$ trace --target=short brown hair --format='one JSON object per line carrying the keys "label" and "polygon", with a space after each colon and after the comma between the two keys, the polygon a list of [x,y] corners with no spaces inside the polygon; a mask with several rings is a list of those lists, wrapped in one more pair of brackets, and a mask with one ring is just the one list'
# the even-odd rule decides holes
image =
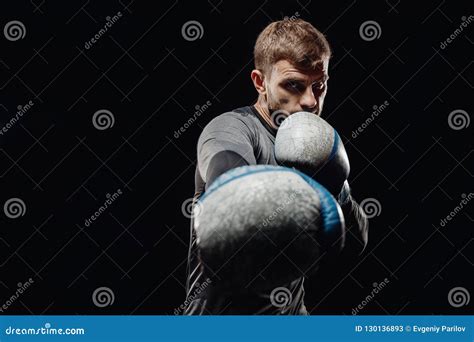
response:
{"label": "short brown hair", "polygon": [[255,68],[265,73],[271,70],[272,65],[279,61],[284,59],[289,61],[297,67],[306,70],[311,70],[316,68],[321,62],[324,57],[331,57],[331,50],[329,44],[324,35],[309,23],[301,19],[286,19],[270,23],[259,35],[255,44],[254,51],[254,56]]}

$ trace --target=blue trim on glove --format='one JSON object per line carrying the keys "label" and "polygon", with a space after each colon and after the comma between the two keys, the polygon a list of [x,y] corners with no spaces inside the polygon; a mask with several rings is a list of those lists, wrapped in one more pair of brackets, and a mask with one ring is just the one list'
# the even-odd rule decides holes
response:
{"label": "blue trim on glove", "polygon": [[340,142],[341,139],[340,139],[339,135],[335,129],[333,129],[334,131],[334,141],[332,149],[330,154],[326,162],[324,163],[326,163],[332,160],[335,156],[337,152]]}
{"label": "blue trim on glove", "polygon": [[[309,176],[295,169],[280,166],[266,165],[254,165],[250,166],[244,166],[233,169],[225,173],[217,178],[208,189],[199,199],[199,201],[203,201],[208,196],[222,186],[237,179],[254,174],[271,171],[282,172],[291,172],[296,174],[303,178],[316,192],[318,194],[321,204],[321,215],[323,223],[323,227],[324,235],[328,237],[330,241],[338,239],[342,233],[342,229],[343,225],[341,220],[337,202],[328,190]],[[234,176],[231,174],[237,174]]]}

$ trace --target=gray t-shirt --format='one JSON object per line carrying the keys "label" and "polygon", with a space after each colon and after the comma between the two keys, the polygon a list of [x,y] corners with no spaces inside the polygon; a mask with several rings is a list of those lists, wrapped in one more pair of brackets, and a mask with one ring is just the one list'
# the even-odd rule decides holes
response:
{"label": "gray t-shirt", "polygon": [[[213,119],[204,129],[199,138],[197,146],[197,157],[198,161],[195,174],[195,201],[205,192],[211,160],[215,155],[224,151],[234,152],[243,158],[248,165],[278,165],[274,156],[274,146],[276,130],[267,124],[253,106],[246,106],[220,115]],[[307,314],[306,308],[304,304],[304,277],[300,278],[284,286],[289,290],[291,301],[284,307],[273,306],[270,299],[270,293],[225,293],[218,289],[206,276],[198,255],[193,219],[191,217],[190,241],[187,270],[186,295],[187,297],[183,313],[187,315],[228,314],[262,314],[279,315],[283,314],[296,315]],[[357,204],[351,199],[349,187],[346,183],[343,193],[337,198],[344,212],[347,228],[354,224],[356,232],[366,244],[367,240],[367,221]]]}

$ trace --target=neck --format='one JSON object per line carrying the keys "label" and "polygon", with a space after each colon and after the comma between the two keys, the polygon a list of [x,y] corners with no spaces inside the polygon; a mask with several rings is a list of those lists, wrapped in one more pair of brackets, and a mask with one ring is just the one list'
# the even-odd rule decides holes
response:
{"label": "neck", "polygon": [[271,118],[271,115],[268,109],[268,106],[264,98],[260,94],[257,101],[254,106],[263,119],[267,122],[269,126],[275,129],[279,129],[278,128]]}

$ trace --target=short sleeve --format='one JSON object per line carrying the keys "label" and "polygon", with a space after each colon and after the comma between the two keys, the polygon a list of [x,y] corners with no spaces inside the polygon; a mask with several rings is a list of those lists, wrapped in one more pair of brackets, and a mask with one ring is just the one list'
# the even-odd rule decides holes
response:
{"label": "short sleeve", "polygon": [[204,129],[199,138],[197,148],[197,155],[199,172],[204,181],[207,182],[206,177],[211,159],[218,153],[224,151],[228,151],[233,152],[239,155],[250,165],[255,165],[256,161],[254,153],[254,133],[247,123],[242,120],[239,113],[228,112],[218,116],[211,121]]}

